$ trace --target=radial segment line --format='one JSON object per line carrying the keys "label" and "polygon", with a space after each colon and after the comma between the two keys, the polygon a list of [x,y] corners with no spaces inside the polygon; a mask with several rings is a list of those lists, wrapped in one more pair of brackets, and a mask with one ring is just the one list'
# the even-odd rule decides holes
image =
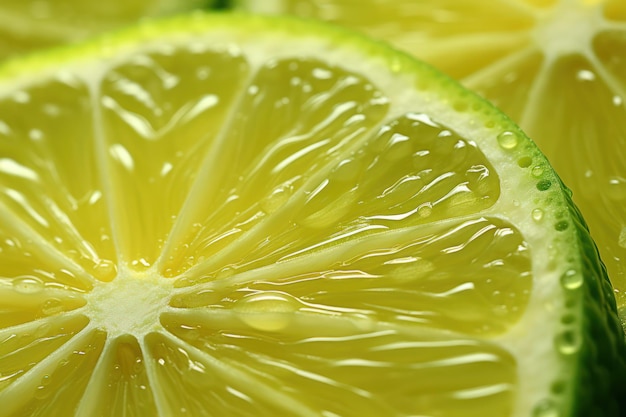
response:
{"label": "radial segment line", "polygon": [[92,107],[93,129],[93,133],[95,148],[95,152],[94,157],[99,178],[101,184],[107,212],[112,241],[118,261],[127,261],[124,257],[122,251],[121,239],[116,225],[120,222],[116,220],[114,203],[115,199],[114,192],[116,191],[112,179],[113,178],[110,166],[106,159],[108,154],[103,111],[103,107],[100,102],[101,94],[101,83],[107,71],[103,70],[96,73],[92,81],[87,83]]}
{"label": "radial segment line", "polygon": [[356,138],[353,143],[348,146],[334,157],[330,159],[305,181],[303,185],[279,208],[265,217],[235,240],[206,259],[204,263],[197,264],[188,270],[183,276],[194,274],[201,274],[205,273],[233,252],[238,250],[242,247],[251,247],[269,230],[280,228],[291,213],[309,197],[307,193],[323,181],[337,164],[351,155],[379,133],[380,129],[399,115],[394,113],[393,117],[387,117],[370,127],[368,133],[355,133]]}
{"label": "radial segment line", "polygon": [[246,80],[241,83],[242,87],[233,100],[233,105],[227,111],[222,128],[216,133],[214,143],[207,150],[199,166],[199,171],[194,180],[176,218],[173,226],[164,244],[158,259],[154,262],[158,267],[162,264],[164,254],[169,253],[172,246],[180,234],[184,233],[184,229],[186,225],[187,219],[193,216],[194,208],[198,206],[196,202],[201,196],[213,193],[219,184],[219,181],[203,181],[207,178],[219,178],[219,172],[212,173],[219,164],[214,163],[222,157],[224,148],[228,146],[228,135],[234,125],[234,121],[239,110],[245,99],[247,90],[256,75],[256,71],[252,68]]}
{"label": "radial segment line", "polygon": [[173,344],[179,348],[192,353],[202,359],[204,364],[209,366],[214,372],[230,384],[237,386],[241,386],[244,382],[248,387],[252,387],[257,397],[264,399],[281,408],[290,415],[305,417],[319,417],[319,413],[312,409],[302,402],[292,396],[288,395],[273,388],[262,380],[243,370],[230,364],[225,361],[221,361],[206,352],[199,349],[175,337],[169,333],[163,333],[163,336]]}
{"label": "radial segment line", "polygon": [[594,55],[590,55],[586,57],[588,58],[590,64],[599,77],[604,81],[609,89],[616,95],[626,100],[626,92],[616,77],[609,71],[606,68],[598,58]]}
{"label": "radial segment line", "polygon": [[[392,230],[387,230],[361,237],[357,235],[354,239],[341,242],[321,249],[309,248],[284,257],[272,264],[249,270],[230,276],[195,285],[173,289],[174,294],[187,294],[205,290],[233,287],[248,283],[261,281],[272,282],[285,277],[294,276],[312,272],[311,265],[328,266],[347,260],[352,259],[374,250],[387,247],[392,247],[399,244],[426,240],[440,232],[446,230],[455,225],[461,225],[471,221],[479,221],[483,219],[480,214],[474,214]],[[195,275],[197,270],[192,269],[181,275],[181,278]]]}
{"label": "radial segment line", "polygon": [[[549,84],[550,75],[553,67],[555,65],[556,61],[547,56],[546,56],[539,69],[536,76],[532,82],[528,95],[528,98],[518,121],[517,121],[520,126],[524,126],[525,131],[530,126],[534,126],[536,117],[540,114],[544,107],[540,105],[542,98],[545,94],[546,88]],[[526,134],[533,134],[527,131]]]}
{"label": "radial segment line", "polygon": [[464,78],[462,81],[467,87],[475,88],[479,85],[494,79],[498,79],[500,75],[505,73],[533,55],[534,53],[538,53],[540,51],[535,47],[528,47],[518,51],[507,55],[484,67],[472,74]]}
{"label": "radial segment line", "polygon": [[[290,313],[291,321],[286,329],[281,329],[281,333],[287,333],[291,336],[301,336],[302,340],[313,341],[334,341],[343,340],[348,341],[357,338],[367,338],[391,335],[402,335],[395,344],[372,348],[374,350],[393,350],[393,348],[409,348],[463,346],[492,345],[500,347],[500,343],[491,343],[490,337],[483,335],[476,337],[456,331],[412,323],[383,321],[362,315],[346,314],[322,314],[308,309]],[[222,329],[228,329],[237,326],[242,327],[247,326],[244,321],[240,320],[242,313],[221,309],[209,309],[201,307],[190,309],[173,309],[169,312],[182,322],[191,323],[200,323],[210,326],[218,326]],[[320,335],[319,329],[324,329],[325,335]]]}
{"label": "radial segment line", "polygon": [[[146,339],[145,337],[138,340],[139,345],[144,362],[148,383],[150,385],[157,414],[155,417],[171,417],[167,410],[169,408],[166,401],[167,396],[163,388],[160,383],[160,379],[156,369],[155,361],[152,360],[149,349],[146,345]],[[164,334],[164,331],[159,331],[158,334]]]}
{"label": "radial segment line", "polygon": [[110,338],[106,338],[105,345],[91,375],[84,393],[83,394],[77,407],[74,417],[89,417],[97,415],[98,410],[96,407],[101,406],[98,400],[102,388],[107,378],[106,373],[107,367],[110,363],[112,355],[112,347],[114,344]]}
{"label": "radial segment line", "polygon": [[0,329],[0,340],[5,340],[9,337],[15,334],[27,332],[35,330],[41,326],[51,322],[57,321],[61,317],[77,316],[81,314],[76,310],[72,310],[74,311],[65,312],[55,315],[41,318],[31,321],[23,323]]}
{"label": "radial segment line", "polygon": [[481,50],[482,49],[490,49],[487,47],[496,47],[503,44],[514,44],[528,37],[528,32],[515,32],[500,31],[496,32],[489,32],[465,34],[448,38],[438,40],[429,44],[420,43],[420,58],[428,62],[429,60],[437,61],[431,57],[455,55],[460,51],[465,51],[469,49]]}
{"label": "radial segment line", "polygon": [[28,401],[32,399],[37,386],[41,384],[41,381],[44,375],[51,375],[62,360],[68,356],[82,344],[86,342],[88,338],[95,329],[89,324],[69,340],[15,381],[0,392],[0,404],[2,404],[2,412],[8,416],[13,415]]}
{"label": "radial segment line", "polygon": [[65,268],[73,273],[81,279],[86,280],[93,284],[97,281],[78,264],[67,255],[51,244],[51,242],[39,234],[20,217],[14,213],[2,203],[0,203],[0,218],[9,219],[12,221],[3,223],[3,227],[12,235],[29,242],[33,242],[33,246],[37,251],[36,255],[45,260],[60,264]]}

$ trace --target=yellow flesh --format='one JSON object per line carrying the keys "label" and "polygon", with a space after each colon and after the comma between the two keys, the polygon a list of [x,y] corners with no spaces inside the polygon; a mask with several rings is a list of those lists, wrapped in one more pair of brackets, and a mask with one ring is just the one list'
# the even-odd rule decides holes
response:
{"label": "yellow flesh", "polygon": [[388,40],[463,81],[465,85],[487,97],[524,128],[531,138],[537,142],[567,186],[573,190],[575,201],[589,225],[615,289],[618,305],[626,307],[626,138],[626,3],[622,0],[496,0],[492,1],[438,0],[397,0],[390,6],[386,0],[286,0],[251,4],[248,8],[271,11],[273,7],[289,13],[318,17],[358,29]]}
{"label": "yellow flesh", "polygon": [[[500,194],[498,174],[477,146],[420,114],[407,114],[384,123],[389,99],[363,77],[311,60],[276,61],[253,73],[240,55],[179,49],[169,54],[145,54],[108,72],[95,97],[81,80],[66,74],[0,101],[0,228],[0,327],[0,400],[10,416],[74,415],[128,416],[215,415],[379,416],[384,415],[480,416],[510,414],[518,382],[516,359],[489,339],[507,332],[525,311],[531,289],[531,260],[524,236],[505,220],[471,215],[494,204]],[[393,378],[380,379],[381,367]]]}

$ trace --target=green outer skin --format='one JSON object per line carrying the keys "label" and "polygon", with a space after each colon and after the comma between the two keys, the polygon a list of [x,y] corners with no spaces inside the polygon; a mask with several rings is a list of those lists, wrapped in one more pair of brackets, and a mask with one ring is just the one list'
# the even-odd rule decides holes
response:
{"label": "green outer skin", "polygon": [[[531,417],[626,417],[626,339],[618,317],[613,290],[597,250],[582,216],[572,201],[570,192],[551,169],[542,177],[553,181],[552,194],[560,196],[567,211],[563,218],[571,221],[574,225],[561,235],[569,241],[572,252],[583,265],[578,264],[584,278],[584,284],[565,298],[572,307],[573,319],[569,322],[573,337],[580,348],[570,355],[564,355],[562,362],[567,368],[566,378],[551,389],[559,398],[553,402],[540,403]],[[65,64],[73,65],[100,59],[105,60],[119,52],[127,52],[127,47],[161,38],[186,36],[221,27],[240,27],[252,33],[259,30],[270,30],[287,34],[324,36],[326,41],[342,42],[360,50],[363,54],[381,59],[390,67],[397,66],[400,72],[416,72],[434,81],[433,96],[447,92],[460,97],[468,97],[481,107],[472,109],[474,115],[486,114],[497,124],[518,133],[532,153],[541,162],[547,162],[534,143],[521,132],[510,119],[481,97],[467,90],[457,82],[425,63],[407,54],[396,50],[385,42],[370,39],[364,35],[326,23],[318,23],[296,18],[249,16],[222,12],[214,13],[196,13],[191,17],[183,15],[177,17],[147,22],[129,29],[103,35],[82,44],[70,46],[65,45],[7,61],[0,68],[0,83],[13,81],[38,72],[46,73]],[[228,1],[213,0],[214,8],[228,8]]]}
{"label": "green outer skin", "polygon": [[580,242],[580,253],[583,266],[585,281],[577,297],[580,302],[581,314],[581,340],[582,346],[578,360],[578,373],[574,376],[578,381],[572,396],[575,400],[570,415],[579,417],[626,416],[626,344],[623,329],[617,313],[617,308],[613,290],[605,268],[600,259],[597,248],[591,237],[581,214],[572,201],[570,194],[566,193],[572,219],[576,221],[576,229]]}

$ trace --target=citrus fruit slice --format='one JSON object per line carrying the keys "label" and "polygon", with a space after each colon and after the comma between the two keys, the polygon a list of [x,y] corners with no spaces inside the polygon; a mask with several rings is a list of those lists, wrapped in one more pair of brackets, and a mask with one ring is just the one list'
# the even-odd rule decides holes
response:
{"label": "citrus fruit slice", "polygon": [[135,22],[143,18],[159,16],[187,11],[197,8],[205,7],[210,3],[216,3],[216,0],[73,0],[3,0],[0,4],[0,59],[35,49],[81,40],[97,33],[102,32]]}
{"label": "citrus fruit slice", "polygon": [[462,81],[466,86],[488,98],[518,123],[539,146],[564,181],[573,191],[573,198],[585,217],[617,293],[618,305],[626,307],[626,166],[626,39],[626,2],[621,0],[498,0],[487,2],[479,0],[398,0],[391,3],[380,0],[285,0],[258,2],[238,0],[239,8],[268,13],[288,13],[320,18],[354,28],[385,39],[427,61]]}
{"label": "citrus fruit slice", "polygon": [[564,187],[534,144],[501,112],[438,72],[386,46],[339,29],[285,19],[201,15],[151,23],[71,49],[10,61],[0,71],[0,399],[3,416],[397,416],[617,416],[624,408],[626,346],[616,314],[612,290],[588,234]]}

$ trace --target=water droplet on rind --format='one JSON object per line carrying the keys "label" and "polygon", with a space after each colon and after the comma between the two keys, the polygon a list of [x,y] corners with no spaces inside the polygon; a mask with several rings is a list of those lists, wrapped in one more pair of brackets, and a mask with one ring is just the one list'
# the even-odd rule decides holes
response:
{"label": "water droplet on rind", "polygon": [[518,145],[519,141],[519,137],[516,133],[508,131],[504,131],[497,136],[497,140],[501,148],[508,150],[514,149]]}
{"label": "water droplet on rind", "polygon": [[537,208],[533,210],[531,215],[532,215],[533,220],[537,221],[538,222],[542,220],[544,215],[543,209]]}
{"label": "water droplet on rind", "polygon": [[543,167],[539,165],[532,167],[531,173],[533,176],[537,178],[543,175],[544,171]]}
{"label": "water droplet on rind", "polygon": [[566,289],[570,290],[574,290],[579,288],[583,285],[584,281],[583,275],[574,270],[567,270],[561,277],[561,285]]}
{"label": "water droplet on rind", "polygon": [[468,107],[468,103],[467,102],[462,100],[458,100],[453,103],[453,108],[458,112],[463,112],[467,111]]}
{"label": "water droplet on rind", "polygon": [[570,295],[568,298],[567,295],[564,304],[564,306],[569,309],[573,308],[577,306],[579,301],[578,298],[579,297],[574,297]]}
{"label": "water droplet on rind", "polygon": [[541,180],[536,184],[536,188],[540,191],[544,191],[548,190],[551,186],[552,185],[551,181],[547,180]]}
{"label": "water droplet on rind", "polygon": [[569,228],[569,223],[566,221],[560,221],[555,224],[555,230],[560,231],[564,231]]}
{"label": "water droplet on rind", "polygon": [[564,330],[556,336],[555,344],[557,349],[561,354],[566,355],[571,355],[577,352],[580,348],[580,342],[579,335],[573,330]]}
{"label": "water droplet on rind", "polygon": [[521,168],[528,168],[532,163],[532,158],[527,156],[525,156],[518,159],[518,166]]}

